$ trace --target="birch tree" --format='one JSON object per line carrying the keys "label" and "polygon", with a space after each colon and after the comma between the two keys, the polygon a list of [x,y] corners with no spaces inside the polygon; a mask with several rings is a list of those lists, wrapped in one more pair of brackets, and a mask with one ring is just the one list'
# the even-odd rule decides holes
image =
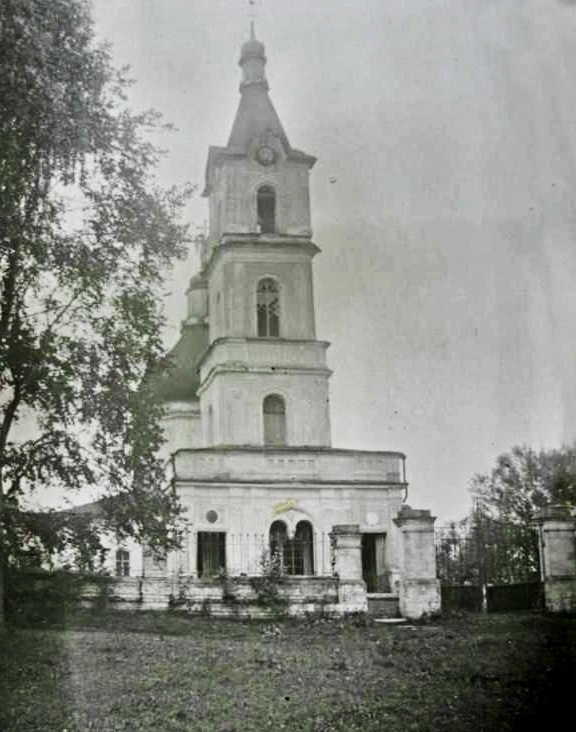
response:
{"label": "birch tree", "polygon": [[[162,437],[151,375],[163,364],[161,296],[167,268],[183,254],[188,235],[180,217],[190,189],[160,189],[153,178],[160,153],[149,136],[164,126],[156,112],[133,114],[127,107],[127,73],[113,69],[109,49],[96,43],[88,4],[83,0],[2,0],[0,16],[0,609],[3,605],[4,569],[15,555],[15,543],[35,522],[25,522],[24,497],[49,485],[70,491],[93,485],[109,497],[106,519],[117,532],[143,538],[153,547],[168,548],[178,543],[175,521],[180,510],[174,494],[164,486],[164,469],[157,456]],[[15,440],[15,430],[23,415],[32,415],[35,427],[27,439]]]}

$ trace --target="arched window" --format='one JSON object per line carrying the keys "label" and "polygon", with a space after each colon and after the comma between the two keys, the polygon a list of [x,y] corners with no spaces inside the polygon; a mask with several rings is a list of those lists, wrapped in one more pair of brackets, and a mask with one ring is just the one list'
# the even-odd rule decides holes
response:
{"label": "arched window", "polygon": [[284,572],[289,575],[295,576],[314,575],[313,531],[312,526],[309,521],[300,521],[297,525],[294,539],[288,539],[286,526],[283,521],[277,520],[272,523],[269,533],[270,553],[273,561],[280,561]]}
{"label": "arched window", "polygon": [[264,444],[272,446],[286,445],[286,417],[284,400],[278,395],[273,394],[265,397],[263,404],[264,438]]}
{"label": "arched window", "polygon": [[285,524],[283,521],[277,520],[272,523],[269,533],[270,553],[271,559],[273,563],[280,562],[283,569],[285,565],[285,552],[288,545],[287,529]]}
{"label": "arched window", "polygon": [[259,227],[259,231],[264,234],[276,232],[276,210],[275,190],[270,186],[266,185],[259,188],[257,194],[257,216]]}
{"label": "arched window", "polygon": [[295,537],[292,543],[294,548],[293,549],[294,563],[296,570],[293,574],[314,575],[313,529],[311,523],[307,521],[300,521],[296,527]]}
{"label": "arched window", "polygon": [[257,289],[257,328],[259,337],[279,337],[280,310],[279,293],[279,286],[277,281],[273,278],[267,277],[259,281]]}

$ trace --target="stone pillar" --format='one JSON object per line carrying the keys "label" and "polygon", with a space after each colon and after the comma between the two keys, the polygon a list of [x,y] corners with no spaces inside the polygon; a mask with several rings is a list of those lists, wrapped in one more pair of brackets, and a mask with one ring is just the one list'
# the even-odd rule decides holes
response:
{"label": "stone pillar", "polygon": [[574,518],[565,507],[558,505],[551,505],[541,510],[538,519],[541,575],[544,586],[546,609],[551,612],[576,612],[576,523]]}
{"label": "stone pillar", "polygon": [[366,586],[362,576],[361,537],[359,525],[338,525],[333,527],[330,535],[334,545],[334,570],[338,577],[338,612],[342,614],[366,612],[368,608],[367,601]]}
{"label": "stone pillar", "polygon": [[402,616],[413,619],[439,612],[441,607],[440,583],[436,575],[436,563],[434,537],[434,525],[435,519],[428,510],[416,510],[404,504],[394,521],[400,532],[399,551],[400,578],[399,601],[399,609]]}

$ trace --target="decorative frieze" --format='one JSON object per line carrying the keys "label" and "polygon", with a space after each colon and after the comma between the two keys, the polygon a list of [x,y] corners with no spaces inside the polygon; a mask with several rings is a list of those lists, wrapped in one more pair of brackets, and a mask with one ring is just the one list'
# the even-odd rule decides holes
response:
{"label": "decorative frieze", "polygon": [[239,448],[207,448],[196,450],[181,450],[176,453],[174,465],[177,480],[208,481],[224,473],[228,480],[251,481],[264,480],[276,482],[296,481],[330,482],[340,483],[345,482],[393,484],[402,483],[403,454],[397,453],[375,453],[367,454],[361,451],[349,450],[301,448],[283,448],[262,450]]}

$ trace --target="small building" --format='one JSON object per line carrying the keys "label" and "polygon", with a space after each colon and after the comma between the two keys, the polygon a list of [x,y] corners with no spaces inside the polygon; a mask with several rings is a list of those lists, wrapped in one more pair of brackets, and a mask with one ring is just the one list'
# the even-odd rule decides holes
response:
{"label": "small building", "polygon": [[[244,579],[261,575],[276,560],[293,593],[307,597],[306,609],[321,595],[336,612],[366,610],[369,601],[400,598],[400,611],[411,615],[438,610],[439,599],[434,567],[433,520],[429,513],[402,506],[406,496],[405,456],[400,452],[349,450],[331,447],[329,369],[326,356],[329,345],[316,334],[313,283],[313,259],[321,251],[313,241],[308,180],[317,159],[291,145],[267,91],[265,46],[255,38],[253,31],[241,50],[240,102],[227,145],[209,148],[204,195],[209,204],[209,230],[202,243],[201,268],[189,281],[187,314],[171,355],[174,367],[161,376],[157,387],[165,406],[164,426],[176,490],[186,510],[187,530],[183,547],[163,564],[144,557],[145,580],[172,581],[171,594],[194,600],[214,596],[205,593],[215,577],[236,578],[239,588]],[[407,580],[416,581],[413,600],[407,601]]]}
{"label": "small building", "polygon": [[55,511],[43,512],[40,516],[57,531],[65,525],[69,527],[70,532],[77,534],[90,527],[95,530],[97,539],[103,551],[98,553],[86,542],[77,542],[54,555],[50,562],[42,561],[43,568],[53,567],[78,571],[102,573],[121,578],[142,576],[144,569],[143,565],[144,553],[141,544],[135,539],[131,537],[120,538],[115,531],[110,528],[106,520],[105,503],[114,503],[114,498],[106,497],[97,501],[86,503]]}

